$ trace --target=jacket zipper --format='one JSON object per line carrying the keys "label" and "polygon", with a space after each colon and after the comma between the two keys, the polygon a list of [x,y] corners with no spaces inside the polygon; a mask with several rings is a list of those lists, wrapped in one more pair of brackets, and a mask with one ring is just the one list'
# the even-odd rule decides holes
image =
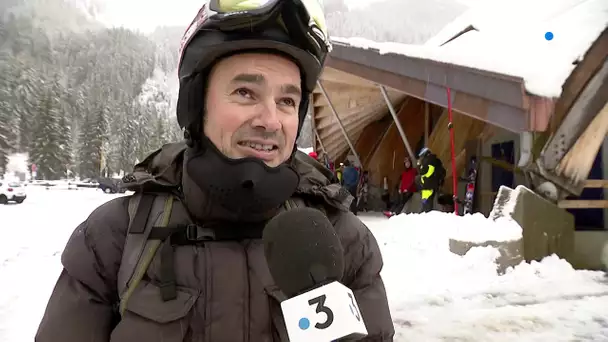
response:
{"label": "jacket zipper", "polygon": [[245,280],[246,278],[245,287],[245,296],[243,312],[244,314],[244,331],[243,342],[249,342],[250,338],[250,308],[251,310],[250,302],[251,292],[250,294],[251,288],[250,284],[249,263],[249,259],[247,250],[249,243],[247,242],[241,242],[241,246],[243,247],[243,251],[245,259]]}
{"label": "jacket zipper", "polygon": [[[199,277],[197,276],[200,266],[200,257],[205,258],[205,252],[201,253],[199,249],[202,246],[193,245],[192,247],[194,255],[193,265],[195,279],[204,279],[201,283],[203,300],[202,309],[199,309],[200,297],[195,304],[195,313],[197,314],[192,316],[191,328],[193,332],[192,341],[198,341],[202,342],[206,340],[205,336],[206,330],[205,328],[207,304],[206,295],[207,297],[207,286],[206,282],[207,266],[205,260],[203,260],[203,277]],[[197,320],[201,320],[198,323]]]}

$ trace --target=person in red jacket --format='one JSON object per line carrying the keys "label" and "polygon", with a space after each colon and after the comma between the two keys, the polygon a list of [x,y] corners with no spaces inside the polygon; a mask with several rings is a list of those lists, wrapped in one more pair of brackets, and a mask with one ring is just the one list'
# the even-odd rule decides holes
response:
{"label": "person in red jacket", "polygon": [[410,199],[416,190],[415,179],[417,174],[417,170],[414,166],[413,168],[410,158],[406,157],[404,160],[404,164],[405,168],[400,177],[399,196],[397,200],[394,204],[389,211],[384,212],[385,216],[390,217],[397,214],[402,212],[405,205]]}

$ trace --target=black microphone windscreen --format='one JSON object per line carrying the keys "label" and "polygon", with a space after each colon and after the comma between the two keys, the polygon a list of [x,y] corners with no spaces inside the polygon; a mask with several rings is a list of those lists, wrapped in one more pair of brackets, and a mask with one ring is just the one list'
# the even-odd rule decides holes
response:
{"label": "black microphone windscreen", "polygon": [[263,233],[263,240],[266,259],[272,276],[277,286],[290,298],[303,292],[329,282],[341,280],[344,272],[344,253],[343,248],[333,226],[325,214],[316,209],[304,207],[283,212],[276,216],[267,223]]}

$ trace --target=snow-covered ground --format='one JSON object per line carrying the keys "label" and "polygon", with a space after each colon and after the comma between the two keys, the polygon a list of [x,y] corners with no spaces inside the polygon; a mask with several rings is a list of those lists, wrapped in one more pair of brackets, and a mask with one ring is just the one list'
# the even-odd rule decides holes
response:
{"label": "snow-covered ground", "polygon": [[427,214],[401,215],[388,220],[379,217],[365,219],[380,243],[385,261],[384,277],[397,332],[396,341],[608,341],[608,281],[601,272],[575,270],[565,261],[553,256],[531,264],[523,263],[501,276],[497,275],[494,260],[498,255],[496,249],[490,247],[473,249],[463,257],[450,253],[448,243],[451,236],[465,236],[469,232],[476,234],[481,228],[489,231],[496,229],[495,237],[508,237],[509,224],[491,222],[479,214],[463,217],[445,213],[432,212]]}
{"label": "snow-covered ground", "polygon": [[[382,249],[385,262],[383,273],[397,334],[395,341],[608,341],[608,283],[601,272],[575,271],[568,263],[552,256],[538,263],[520,265],[503,276],[496,276],[494,260],[497,252],[491,248],[475,248],[462,258],[448,251],[448,239],[455,234],[462,236],[484,229],[497,236],[512,236],[515,228],[510,223],[495,224],[478,215],[463,218],[443,213],[398,216],[388,220],[380,215],[363,213],[361,217],[373,231]],[[63,187],[54,187],[48,190],[43,187],[28,186],[28,198],[23,204],[0,206],[0,302],[0,342],[20,342],[32,340],[61,267],[60,254],[73,229],[97,206],[119,195],[108,195],[92,189],[67,190]]]}

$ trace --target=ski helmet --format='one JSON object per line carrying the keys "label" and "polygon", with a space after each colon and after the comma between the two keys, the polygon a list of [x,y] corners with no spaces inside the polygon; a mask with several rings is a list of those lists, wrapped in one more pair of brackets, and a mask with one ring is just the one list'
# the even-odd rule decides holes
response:
{"label": "ski helmet", "polygon": [[286,56],[295,62],[300,69],[302,80],[302,99],[299,110],[299,133],[308,108],[309,96],[312,92],[321,73],[326,58],[332,48],[330,43],[322,7],[318,0],[271,0],[259,1],[237,0],[210,0],[208,4],[204,4],[182,37],[179,54],[178,73],[180,88],[177,106],[177,119],[180,127],[186,129],[186,134],[190,135],[198,129],[190,127],[199,124],[204,110],[204,93],[206,79],[211,68],[219,59],[239,53],[266,51]]}
{"label": "ski helmet", "polygon": [[426,147],[425,147],[421,149],[418,155],[418,158],[422,158],[430,153],[431,153],[430,149]]}

